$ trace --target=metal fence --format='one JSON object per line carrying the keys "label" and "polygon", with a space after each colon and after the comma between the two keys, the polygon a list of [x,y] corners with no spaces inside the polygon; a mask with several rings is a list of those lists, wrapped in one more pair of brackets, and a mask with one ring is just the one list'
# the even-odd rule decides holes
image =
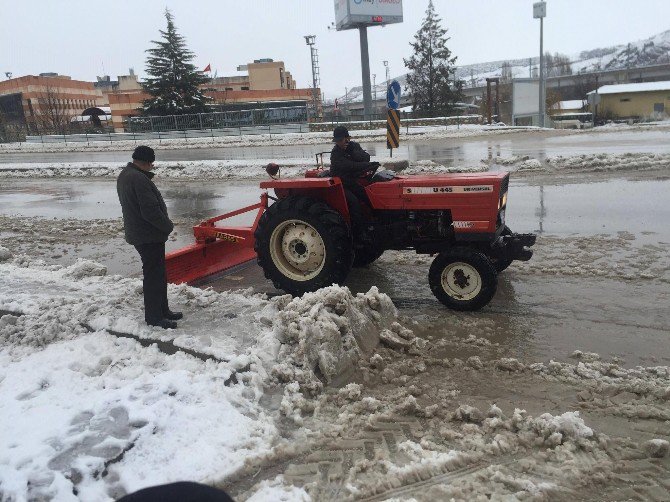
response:
{"label": "metal fence", "polygon": [[129,117],[124,125],[127,132],[156,132],[217,129],[248,127],[307,122],[308,116],[308,110],[306,106],[284,107],[254,109],[183,115],[136,117]]}
{"label": "metal fence", "polygon": [[228,127],[216,129],[187,129],[179,131],[132,132],[122,133],[89,134],[55,135],[26,136],[26,142],[34,144],[69,143],[79,143],[106,142],[131,141],[136,143],[151,140],[169,140],[180,139],[184,140],[213,138],[228,136],[257,135],[276,135],[292,133],[302,133],[310,131],[309,125],[305,123],[295,124],[274,124],[251,126]]}

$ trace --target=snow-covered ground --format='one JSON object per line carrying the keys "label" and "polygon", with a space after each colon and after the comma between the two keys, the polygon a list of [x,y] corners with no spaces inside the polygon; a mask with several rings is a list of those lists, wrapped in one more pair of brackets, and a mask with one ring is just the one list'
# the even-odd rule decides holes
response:
{"label": "snow-covered ground", "polygon": [[[670,368],[660,365],[629,367],[619,358],[608,359],[585,351],[562,354],[554,360],[539,361],[508,353],[500,339],[517,336],[513,311],[507,321],[494,321],[495,312],[461,316],[439,310],[412,318],[399,314],[389,297],[374,290],[357,295],[342,287],[331,287],[293,300],[289,295],[271,298],[248,291],[222,292],[171,285],[170,304],[187,314],[179,329],[164,331],[147,327],[142,321],[141,281],[107,274],[103,266],[83,259],[61,267],[25,256],[14,256],[3,247],[0,251],[0,475],[0,493],[7,500],[109,500],[131,490],[158,483],[186,479],[206,482],[226,489],[242,501],[363,499],[370,496],[385,500],[475,500],[492,495],[499,500],[566,500],[578,490],[587,499],[612,498],[624,476],[646,500],[663,500],[663,480],[670,471],[667,423],[670,418]],[[616,248],[632,242],[624,235],[617,241],[575,240],[571,255],[562,238],[539,241],[544,257],[517,272],[522,283],[549,278],[560,264],[575,277],[619,279]],[[618,260],[629,265],[624,281],[667,281],[668,264],[661,265],[664,251],[659,247],[656,256],[631,252]],[[573,259],[596,267],[603,246],[613,253],[600,259],[612,269],[604,275],[569,268]],[[656,266],[665,266],[666,276],[645,273]],[[382,259],[388,264],[402,261],[392,254]],[[440,331],[446,315],[451,332]]]}
{"label": "snow-covered ground", "polygon": [[[492,169],[502,169],[516,172],[520,175],[526,172],[599,172],[666,170],[670,165],[670,154],[624,153],[626,154],[588,154],[572,156],[553,156],[543,159],[539,159],[528,156],[498,157],[483,159],[476,165],[445,166],[430,160],[422,160],[410,162],[398,161],[389,157],[375,157],[384,167],[403,175],[422,174],[443,174],[457,172],[477,172]],[[255,179],[268,178],[264,168],[273,159],[250,159],[242,160],[158,161],[154,172],[161,179]],[[71,162],[69,163],[42,163],[0,164],[0,178],[49,178],[72,177],[78,178],[101,177],[117,177],[120,169],[119,162]],[[303,177],[306,170],[314,168],[313,161],[308,158],[281,159],[281,177]]]}
{"label": "snow-covered ground", "polygon": [[187,479],[204,481],[233,474],[244,467],[246,458],[266,456],[280,437],[275,418],[259,404],[266,385],[277,379],[286,383],[286,399],[281,411],[290,415],[297,394],[305,387],[314,395],[320,393],[318,375],[325,375],[328,382],[349,370],[364,353],[376,347],[377,333],[392,322],[397,312],[388,298],[374,290],[364,295],[351,295],[346,288],[333,287],[295,300],[285,296],[272,300],[246,292],[221,293],[182,286],[169,288],[171,304],[185,311],[187,319],[178,330],[155,330],[142,323],[141,280],[106,275],[105,267],[84,259],[64,268],[24,257],[13,258],[5,248],[0,248],[0,419],[0,493],[2,500],[106,500],[149,485]]}

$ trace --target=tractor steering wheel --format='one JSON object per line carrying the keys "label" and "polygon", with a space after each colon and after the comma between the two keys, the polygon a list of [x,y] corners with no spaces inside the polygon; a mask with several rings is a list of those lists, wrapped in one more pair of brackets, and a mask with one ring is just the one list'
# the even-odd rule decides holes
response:
{"label": "tractor steering wheel", "polygon": [[378,162],[371,162],[372,165],[370,167],[364,174],[364,176],[368,181],[372,181],[372,179],[378,169],[379,169],[380,165]]}

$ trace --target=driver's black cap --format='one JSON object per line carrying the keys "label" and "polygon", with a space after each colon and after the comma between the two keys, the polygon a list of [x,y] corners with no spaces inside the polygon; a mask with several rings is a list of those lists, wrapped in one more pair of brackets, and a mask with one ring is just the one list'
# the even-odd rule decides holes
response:
{"label": "driver's black cap", "polygon": [[342,139],[351,137],[346,127],[342,126],[338,126],[334,129],[333,134],[333,141],[336,142]]}

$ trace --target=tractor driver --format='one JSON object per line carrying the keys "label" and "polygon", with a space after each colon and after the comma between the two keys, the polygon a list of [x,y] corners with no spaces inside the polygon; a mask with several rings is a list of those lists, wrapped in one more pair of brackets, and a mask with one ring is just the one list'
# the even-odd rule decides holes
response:
{"label": "tractor driver", "polygon": [[355,235],[362,241],[370,240],[366,236],[363,210],[361,204],[365,202],[370,208],[370,202],[364,187],[357,181],[360,176],[380,166],[378,162],[370,162],[370,155],[362,149],[359,143],[352,141],[347,128],[343,126],[339,126],[334,129],[333,136],[334,145],[330,157],[330,176],[339,177],[344,186],[345,194],[352,223],[352,229]]}

